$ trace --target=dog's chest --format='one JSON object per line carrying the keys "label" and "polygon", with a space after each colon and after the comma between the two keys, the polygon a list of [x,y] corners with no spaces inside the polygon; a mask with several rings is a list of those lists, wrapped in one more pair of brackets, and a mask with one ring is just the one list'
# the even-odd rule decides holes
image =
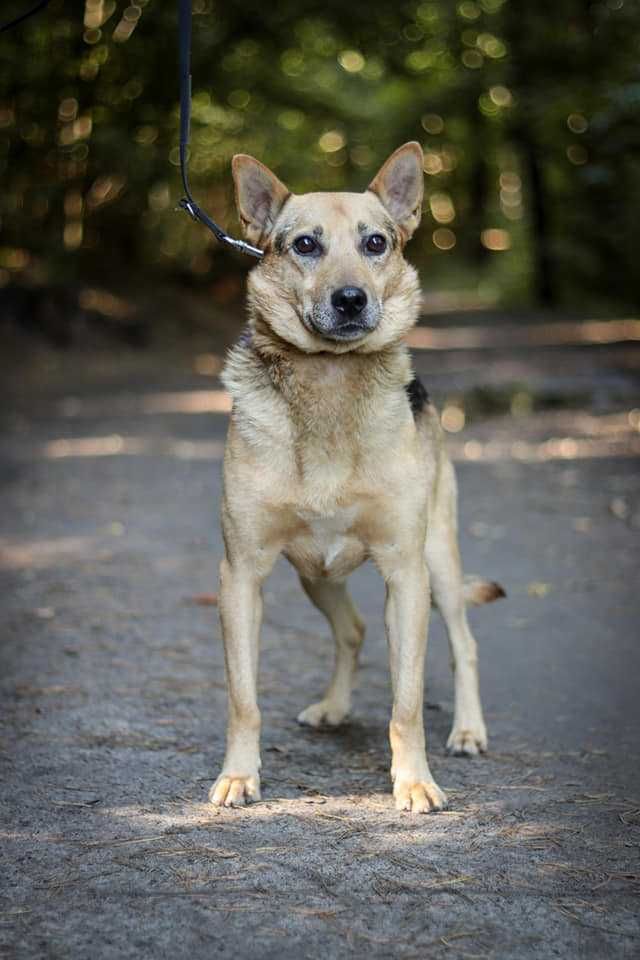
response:
{"label": "dog's chest", "polygon": [[297,509],[296,514],[299,524],[295,534],[287,545],[284,552],[301,574],[309,578],[346,576],[364,561],[366,554],[366,547],[358,532],[358,510],[356,506],[349,506],[325,513],[308,509]]}

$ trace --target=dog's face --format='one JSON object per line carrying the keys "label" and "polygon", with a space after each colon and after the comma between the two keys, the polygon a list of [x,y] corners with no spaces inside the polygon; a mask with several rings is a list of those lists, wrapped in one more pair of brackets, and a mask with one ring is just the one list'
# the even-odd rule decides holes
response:
{"label": "dog's face", "polygon": [[238,155],[232,161],[238,211],[248,240],[264,249],[264,258],[249,278],[249,303],[254,316],[259,316],[280,338],[307,352],[371,352],[399,339],[417,319],[419,294],[416,271],[403,259],[403,248],[420,221],[423,192],[423,154],[418,143],[408,143],[391,155],[364,193],[312,193],[293,196],[271,171],[250,156]]}

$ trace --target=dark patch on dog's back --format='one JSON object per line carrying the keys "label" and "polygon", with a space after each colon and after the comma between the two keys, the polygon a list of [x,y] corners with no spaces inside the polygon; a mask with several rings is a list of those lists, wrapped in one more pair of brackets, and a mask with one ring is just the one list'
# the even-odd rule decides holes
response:
{"label": "dark patch on dog's back", "polygon": [[419,378],[415,377],[405,388],[414,417],[415,417],[426,407],[429,402],[429,395]]}

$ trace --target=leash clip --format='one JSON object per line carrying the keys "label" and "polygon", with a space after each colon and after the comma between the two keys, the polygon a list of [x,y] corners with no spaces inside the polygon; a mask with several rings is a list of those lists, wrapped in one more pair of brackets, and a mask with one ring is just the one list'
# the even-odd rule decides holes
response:
{"label": "leash clip", "polygon": [[264,251],[245,242],[228,236],[226,236],[225,241],[234,247],[238,251],[260,259],[264,256]]}
{"label": "leash clip", "polygon": [[187,198],[183,197],[179,202],[179,207],[189,214],[194,221],[198,221],[196,210],[193,203]]}

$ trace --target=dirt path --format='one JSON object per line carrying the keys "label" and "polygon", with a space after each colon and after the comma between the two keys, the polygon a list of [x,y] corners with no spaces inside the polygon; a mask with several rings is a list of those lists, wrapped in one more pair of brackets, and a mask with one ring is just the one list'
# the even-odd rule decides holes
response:
{"label": "dirt path", "polygon": [[[351,724],[335,734],[299,729],[294,716],[321,691],[332,659],[327,630],[283,562],[267,584],[262,653],[264,800],[246,811],[216,811],[205,803],[207,788],[222,758],[225,712],[223,660],[216,610],[193,599],[214,589],[221,544],[216,518],[225,417],[217,379],[194,371],[193,356],[124,355],[103,360],[66,354],[7,369],[2,487],[2,877],[0,955],[13,958],[306,957],[632,958],[640,951],[638,846],[640,842],[638,578],[640,498],[636,424],[638,348],[612,348],[420,353],[415,361],[438,400],[490,382],[497,390],[516,381],[583,400],[578,409],[476,421],[451,438],[461,484],[463,553],[467,570],[501,579],[509,600],[472,614],[481,650],[483,694],[491,737],[490,754],[477,762],[445,757],[444,746],[451,720],[452,690],[443,628],[434,616],[429,646],[427,723],[432,769],[452,800],[447,813],[416,818],[394,812],[389,793],[386,729],[390,701],[379,577],[368,567],[353,577],[353,591],[369,628]],[[215,361],[199,358],[197,368],[215,370]]]}

